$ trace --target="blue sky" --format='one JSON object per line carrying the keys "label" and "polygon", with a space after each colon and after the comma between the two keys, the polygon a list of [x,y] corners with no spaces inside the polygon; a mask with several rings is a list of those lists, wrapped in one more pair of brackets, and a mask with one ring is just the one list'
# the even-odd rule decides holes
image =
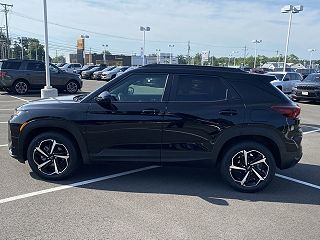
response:
{"label": "blue sky", "polygon": [[[142,34],[139,30],[139,25],[150,26],[152,30],[147,33],[146,53],[154,53],[156,48],[164,52],[169,52],[168,44],[174,44],[174,54],[187,54],[187,41],[191,40],[191,55],[208,49],[214,56],[227,56],[233,51],[242,56],[244,46],[249,47],[249,56],[254,54],[252,39],[263,40],[258,49],[259,53],[269,56],[276,55],[276,51],[284,53],[289,15],[280,13],[281,6],[288,4],[304,4],[304,11],[293,16],[292,35],[291,33],[289,52],[297,55],[301,58],[309,58],[308,48],[317,48],[320,41],[320,0],[285,1],[281,0],[230,0],[226,1],[206,0],[79,0],[48,0],[48,19],[50,23],[49,28],[50,48],[51,54],[65,54],[75,51],[76,40],[80,34],[87,34],[91,37],[87,41],[86,48],[96,52],[103,51],[102,44],[109,44],[108,50],[114,53],[130,54],[135,53],[139,54],[142,43]],[[12,37],[22,36],[43,38],[43,23],[38,20],[43,20],[42,0],[7,0],[3,1],[14,5],[9,15],[9,27]],[[320,59],[320,47],[314,55],[314,59]],[[3,13],[0,17],[0,26],[4,25]]]}

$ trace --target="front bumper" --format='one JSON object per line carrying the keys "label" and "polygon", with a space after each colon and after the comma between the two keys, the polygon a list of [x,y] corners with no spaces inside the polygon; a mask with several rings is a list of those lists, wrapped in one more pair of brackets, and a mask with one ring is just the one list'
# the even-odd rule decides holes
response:
{"label": "front bumper", "polygon": [[103,75],[102,74],[101,79],[106,80],[110,80],[111,78],[112,77],[107,75]]}
{"label": "front bumper", "polygon": [[320,100],[320,90],[293,90],[292,95],[293,98],[295,99],[299,99],[304,100],[302,99],[309,100]]}

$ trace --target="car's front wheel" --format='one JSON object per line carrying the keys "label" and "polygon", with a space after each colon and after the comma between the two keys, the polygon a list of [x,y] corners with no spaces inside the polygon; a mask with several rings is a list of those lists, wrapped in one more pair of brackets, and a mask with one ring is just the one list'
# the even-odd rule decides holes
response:
{"label": "car's front wheel", "polygon": [[220,167],[220,171],[222,176],[228,184],[235,189],[239,191],[246,192],[256,192],[261,190],[265,188],[272,180],[275,174],[276,165],[274,157],[270,150],[263,145],[259,143],[255,142],[244,142],[235,145],[227,150],[223,157]]}
{"label": "car's front wheel", "polygon": [[79,89],[79,85],[76,81],[72,80],[70,81],[66,84],[66,85],[65,89],[67,93],[72,94],[73,94],[77,93]]}
{"label": "car's front wheel", "polygon": [[64,179],[68,177],[73,174],[80,164],[78,156],[75,145],[69,138],[62,134],[51,132],[47,132],[39,135],[32,140],[28,148],[27,153],[28,162],[33,172],[42,178],[52,180],[59,180]]}

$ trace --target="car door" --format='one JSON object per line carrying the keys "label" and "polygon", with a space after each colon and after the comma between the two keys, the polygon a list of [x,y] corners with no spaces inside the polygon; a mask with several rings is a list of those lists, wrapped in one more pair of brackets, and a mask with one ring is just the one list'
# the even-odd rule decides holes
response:
{"label": "car door", "polygon": [[28,61],[26,68],[26,77],[28,80],[30,84],[31,88],[35,88],[39,89],[43,87],[44,86],[46,81],[45,74],[45,66],[43,62],[32,61]]}
{"label": "car door", "polygon": [[64,72],[60,70],[59,69],[59,68],[51,64],[49,65],[50,75],[51,83],[53,87],[60,88],[64,86],[66,86],[65,85],[69,79],[67,79],[67,76],[65,76],[69,74]]}
{"label": "car door", "polygon": [[283,78],[282,90],[284,93],[288,93],[291,92],[291,79],[289,73],[286,73]]}
{"label": "car door", "polygon": [[108,109],[92,101],[87,117],[87,141],[88,149],[91,159],[100,161],[104,160],[119,161],[137,161],[160,162],[161,142],[164,113],[166,107],[165,96],[167,96],[169,90],[165,87],[168,80],[168,74],[139,74],[135,73],[115,83],[107,89],[114,98],[112,102],[112,109]]}
{"label": "car door", "polygon": [[161,157],[163,162],[206,160],[212,159],[214,148],[214,144],[217,137],[224,129],[241,122],[244,116],[244,107],[240,99],[236,98],[236,93],[226,83],[223,79],[213,76],[209,76],[189,74],[175,75],[164,121],[166,122],[163,134],[163,141]]}

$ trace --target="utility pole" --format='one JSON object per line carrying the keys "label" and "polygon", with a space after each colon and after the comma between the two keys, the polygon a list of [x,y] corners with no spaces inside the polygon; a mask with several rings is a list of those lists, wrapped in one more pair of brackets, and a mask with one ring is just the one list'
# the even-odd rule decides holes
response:
{"label": "utility pole", "polygon": [[187,53],[188,59],[187,57],[188,61],[187,59],[188,63],[189,65],[190,63],[190,48],[191,50],[190,45],[190,39],[188,42],[188,52],[187,50],[188,54]]}
{"label": "utility pole", "polygon": [[10,46],[9,38],[8,23],[8,19],[7,15],[9,11],[8,8],[9,7],[13,7],[13,5],[11,4],[0,3],[0,5],[4,7],[5,18],[6,32],[6,36],[7,40],[6,38],[7,47],[8,57],[9,55],[9,44]]}
{"label": "utility pole", "polygon": [[243,69],[245,67],[246,61],[247,52],[247,48],[245,45],[244,50],[244,56]]}

